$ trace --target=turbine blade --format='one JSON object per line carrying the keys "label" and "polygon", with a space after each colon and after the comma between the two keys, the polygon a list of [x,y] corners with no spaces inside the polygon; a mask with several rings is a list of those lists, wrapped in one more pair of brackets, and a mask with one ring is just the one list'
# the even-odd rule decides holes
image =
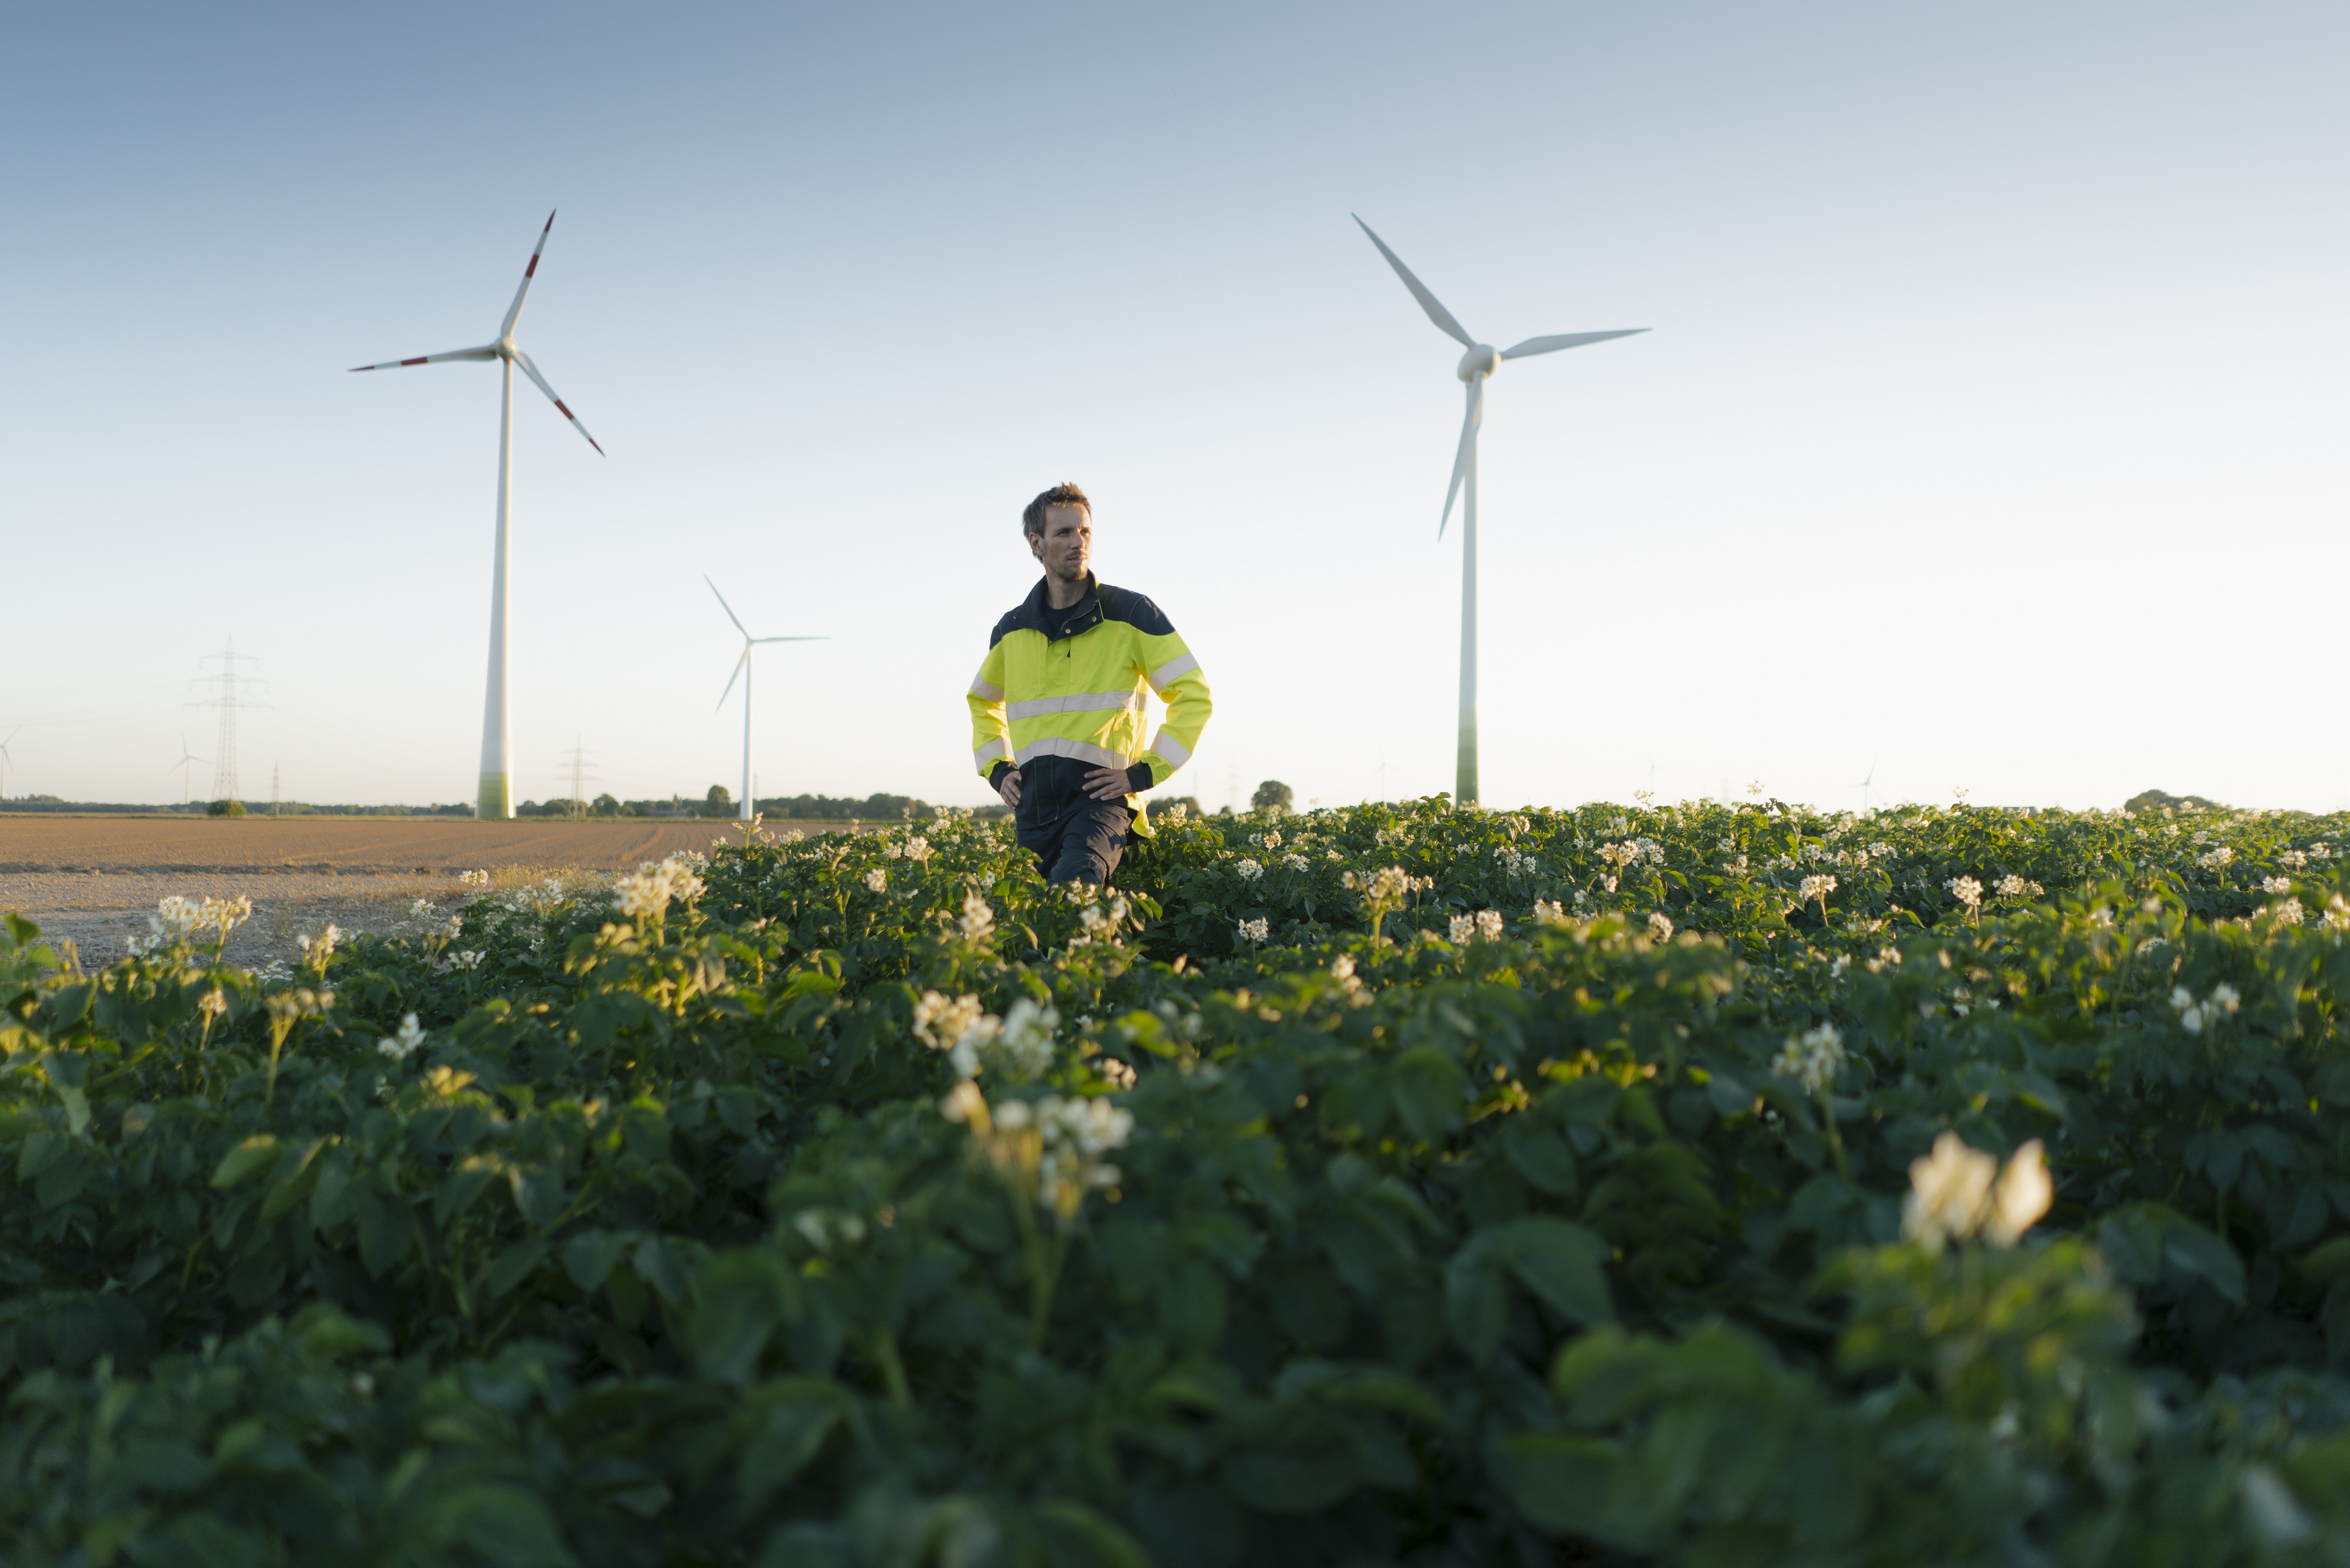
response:
{"label": "turbine blade", "polygon": [[722,695],[712,711],[723,709],[735,681],[741,675],[750,658],[750,649],[747,643],[737,663]]}
{"label": "turbine blade", "polygon": [[600,446],[558,396],[525,353],[516,349],[515,353],[515,362],[545,394],[599,454],[603,455]]}
{"label": "turbine blade", "polygon": [[705,583],[711,587],[729,618],[748,640],[750,635],[738,618],[734,614],[712,580],[705,575]]}
{"label": "turbine blade", "polygon": [[502,325],[501,338],[510,336],[520,315],[555,216],[555,213],[551,213],[536,244],[515,297]]}
{"label": "turbine blade", "polygon": [[1527,339],[1502,352],[1501,358],[1507,360],[1575,348],[1646,332],[1649,328],[1637,328],[1546,336]]}
{"label": "turbine blade", "polygon": [[788,637],[773,637],[751,639],[755,643],[777,643],[830,639],[827,636],[792,636]]}
{"label": "turbine blade", "polygon": [[350,368],[352,373],[409,367],[444,362],[493,360],[498,357],[494,346],[484,346]]}
{"label": "turbine blade", "polygon": [[1476,348],[1473,339],[1444,306],[1367,225],[1357,215],[1355,220],[1382,254],[1434,324],[1466,348]]}
{"label": "turbine blade", "polygon": [[1467,392],[1467,407],[1454,467],[1440,524],[1440,541],[1443,535],[1453,504],[1463,483],[1473,458],[1477,435],[1482,421],[1482,396],[1485,377],[1480,376],[1470,381]]}

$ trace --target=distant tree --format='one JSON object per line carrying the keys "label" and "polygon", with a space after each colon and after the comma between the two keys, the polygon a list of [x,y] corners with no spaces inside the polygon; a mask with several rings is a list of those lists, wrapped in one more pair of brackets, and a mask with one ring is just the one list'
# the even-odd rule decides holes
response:
{"label": "distant tree", "polygon": [[1252,797],[1252,808],[1259,810],[1278,809],[1285,810],[1290,808],[1294,800],[1294,792],[1290,786],[1278,781],[1268,780],[1259,784]]}
{"label": "distant tree", "polygon": [[247,815],[246,808],[242,802],[234,800],[215,800],[207,804],[206,810],[208,815],[213,816],[242,818]]}
{"label": "distant tree", "polygon": [[729,791],[723,785],[712,784],[704,799],[703,815],[716,817],[731,815],[733,811],[733,804]]}
{"label": "distant tree", "polygon": [[2135,814],[2164,808],[2177,809],[2208,809],[2216,807],[2219,804],[2196,795],[2177,796],[2158,789],[2150,789],[2132,797],[2124,803],[2125,809]]}
{"label": "distant tree", "polygon": [[598,795],[593,802],[591,810],[598,816],[619,815],[620,812],[620,804],[615,796],[608,793]]}

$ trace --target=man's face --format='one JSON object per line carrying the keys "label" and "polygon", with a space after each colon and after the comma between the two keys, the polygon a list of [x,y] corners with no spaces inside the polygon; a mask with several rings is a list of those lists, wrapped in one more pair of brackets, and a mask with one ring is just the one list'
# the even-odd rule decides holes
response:
{"label": "man's face", "polygon": [[1088,510],[1077,505],[1055,505],[1046,508],[1044,533],[1027,536],[1032,551],[1049,575],[1068,581],[1082,581],[1090,568],[1091,526]]}

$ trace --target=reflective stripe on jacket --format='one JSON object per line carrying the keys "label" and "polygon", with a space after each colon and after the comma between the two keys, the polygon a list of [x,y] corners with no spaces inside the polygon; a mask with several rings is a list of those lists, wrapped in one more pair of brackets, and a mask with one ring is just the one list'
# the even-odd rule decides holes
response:
{"label": "reflective stripe on jacket", "polygon": [[[1088,598],[1067,616],[1058,638],[1050,636],[1043,579],[1022,605],[1001,618],[967,698],[973,722],[974,764],[983,777],[1003,759],[1021,766],[1040,756],[1062,757],[1090,765],[1125,769],[1139,762],[1147,764],[1155,787],[1190,759],[1212,710],[1210,690],[1197,660],[1155,604],[1144,596],[1089,579]],[[1168,706],[1164,721],[1147,746],[1143,743],[1147,692],[1156,692]],[[1128,795],[1139,829],[1147,832],[1138,796]]]}

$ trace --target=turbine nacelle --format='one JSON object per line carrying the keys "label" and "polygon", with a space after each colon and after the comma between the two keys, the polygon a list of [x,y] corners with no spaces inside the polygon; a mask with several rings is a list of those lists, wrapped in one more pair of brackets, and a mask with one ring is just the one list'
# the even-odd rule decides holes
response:
{"label": "turbine nacelle", "polygon": [[1456,374],[1465,384],[1480,377],[1489,377],[1497,371],[1503,356],[1490,345],[1478,344],[1471,347],[1460,360]]}

